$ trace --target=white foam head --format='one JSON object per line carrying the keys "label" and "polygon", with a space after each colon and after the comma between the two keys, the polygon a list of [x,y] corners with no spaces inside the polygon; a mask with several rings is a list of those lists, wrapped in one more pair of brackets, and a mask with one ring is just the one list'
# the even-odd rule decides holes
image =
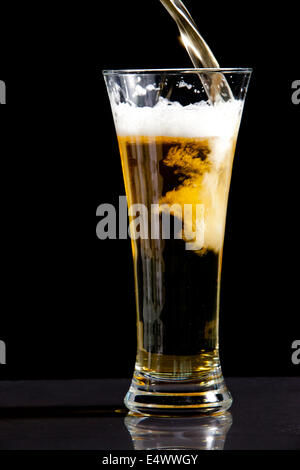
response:
{"label": "white foam head", "polygon": [[236,100],[218,103],[213,106],[204,101],[186,106],[182,106],[179,102],[171,102],[161,97],[155,107],[140,107],[127,103],[113,104],[113,111],[117,133],[121,136],[154,136],[177,137],[192,137],[190,138],[212,137],[216,136],[229,138],[236,133],[239,125],[243,105],[241,101]]}

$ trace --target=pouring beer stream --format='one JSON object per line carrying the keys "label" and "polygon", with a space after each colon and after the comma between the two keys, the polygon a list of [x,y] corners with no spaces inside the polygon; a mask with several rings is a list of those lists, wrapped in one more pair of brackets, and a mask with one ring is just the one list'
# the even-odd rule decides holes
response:
{"label": "pouring beer stream", "polygon": [[[188,53],[195,68],[220,68],[219,64],[208,45],[199,32],[193,19],[181,0],[160,0],[163,5],[175,21],[178,27],[182,41]],[[201,74],[200,79],[211,103],[226,101],[233,98],[232,92],[224,75],[218,72],[209,75]]]}

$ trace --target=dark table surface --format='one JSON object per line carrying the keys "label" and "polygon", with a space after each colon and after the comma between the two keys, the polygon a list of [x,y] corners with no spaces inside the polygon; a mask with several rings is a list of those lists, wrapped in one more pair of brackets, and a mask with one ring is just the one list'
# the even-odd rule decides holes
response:
{"label": "dark table surface", "polygon": [[32,381],[0,381],[0,450],[121,450],[144,449],[189,449],[268,450],[300,450],[300,379],[296,377],[275,377],[271,378],[253,377],[250,378],[227,378],[226,382],[233,396],[234,402],[231,411],[220,417],[192,418],[152,418],[129,416],[123,404],[123,398],[129,386],[130,380],[124,379],[56,380]]}

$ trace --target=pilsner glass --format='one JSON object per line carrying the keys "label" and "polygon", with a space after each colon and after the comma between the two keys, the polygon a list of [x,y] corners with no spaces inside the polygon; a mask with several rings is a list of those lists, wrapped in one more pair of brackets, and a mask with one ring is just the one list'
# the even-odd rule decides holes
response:
{"label": "pilsner glass", "polygon": [[[232,165],[243,106],[252,69],[169,69],[165,70],[108,70],[103,72],[109,96],[118,139],[127,199],[134,268],[137,317],[137,352],[135,368],[131,386],[125,398],[125,404],[132,411],[147,414],[171,415],[185,413],[204,413],[225,411],[233,401],[223,379],[219,355],[219,301],[222,255],[227,205]],[[231,89],[232,97],[226,100],[219,95],[210,100],[206,92],[205,83],[214,82],[217,74]]]}

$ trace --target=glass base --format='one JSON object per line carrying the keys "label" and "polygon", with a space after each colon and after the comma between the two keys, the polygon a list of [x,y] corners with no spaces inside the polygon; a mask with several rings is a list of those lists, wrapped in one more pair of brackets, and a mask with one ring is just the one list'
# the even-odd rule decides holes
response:
{"label": "glass base", "polygon": [[218,413],[223,412],[230,408],[232,402],[232,398],[227,388],[220,367],[212,372],[206,373],[195,379],[184,378],[172,380],[152,377],[141,372],[135,373],[129,390],[124,401],[126,406],[130,411],[147,415],[173,416],[187,414],[199,414]]}

